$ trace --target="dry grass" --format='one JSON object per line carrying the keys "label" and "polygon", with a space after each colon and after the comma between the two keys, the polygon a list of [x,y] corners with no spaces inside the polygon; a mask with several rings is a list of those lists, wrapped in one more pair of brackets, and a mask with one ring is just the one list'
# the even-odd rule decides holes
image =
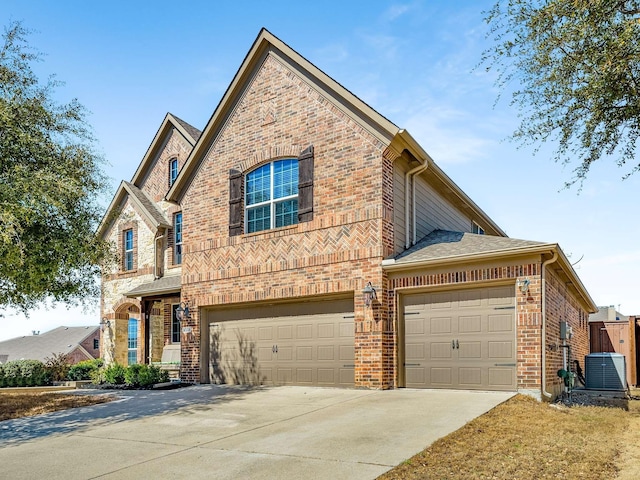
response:
{"label": "dry grass", "polygon": [[0,421],[35,415],[73,408],[98,404],[108,402],[114,399],[110,397],[102,395],[98,396],[61,394],[55,393],[4,393],[0,395]]}
{"label": "dry grass", "polygon": [[576,407],[559,409],[518,394],[507,402],[471,422],[459,430],[437,441],[428,448],[379,478],[384,480],[399,479],[569,479],[599,480],[616,476],[616,457],[622,449],[622,433],[627,429],[633,414],[622,409],[602,407]]}

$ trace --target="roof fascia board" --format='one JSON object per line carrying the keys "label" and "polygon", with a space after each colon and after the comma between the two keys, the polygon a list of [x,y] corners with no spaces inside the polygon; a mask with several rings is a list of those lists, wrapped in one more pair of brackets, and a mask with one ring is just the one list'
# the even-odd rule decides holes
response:
{"label": "roof fascia board", "polygon": [[101,221],[101,222],[96,231],[96,235],[101,238],[103,238],[106,231],[111,225],[113,223],[114,217],[112,219],[113,212],[118,208],[122,206],[126,192],[125,187],[125,182],[122,180],[119,186]]}
{"label": "roof fascia board", "polygon": [[193,148],[196,142],[195,141],[175,118],[169,113],[167,113],[146,152],[142,160],[132,178],[131,183],[138,186],[148,172],[148,170],[154,159],[162,147],[165,138],[173,127],[175,128]]}
{"label": "roof fascia board", "polygon": [[326,93],[329,101],[352,117],[356,122],[383,142],[388,145],[398,131],[398,127],[378,113],[275,36],[263,28],[257,37],[219,103],[181,171],[181,173],[165,197],[168,201],[179,202],[198,168],[200,163],[237,103],[242,96],[245,87],[268,55],[272,54],[281,61],[285,61],[291,66],[297,68],[298,72],[304,71],[307,75],[300,75],[303,80]]}

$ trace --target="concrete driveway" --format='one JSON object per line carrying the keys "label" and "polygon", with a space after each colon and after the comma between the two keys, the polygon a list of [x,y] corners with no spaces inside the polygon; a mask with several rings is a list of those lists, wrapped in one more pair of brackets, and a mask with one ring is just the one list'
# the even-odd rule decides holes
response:
{"label": "concrete driveway", "polygon": [[117,392],[122,398],[116,402],[24,419],[0,422],[0,466],[3,478],[20,479],[44,478],[48,480],[65,479],[242,479],[373,479],[420,451],[435,440],[453,431],[511,397],[512,393],[406,389],[379,391],[298,387],[248,388],[203,385],[168,391],[133,391]]}

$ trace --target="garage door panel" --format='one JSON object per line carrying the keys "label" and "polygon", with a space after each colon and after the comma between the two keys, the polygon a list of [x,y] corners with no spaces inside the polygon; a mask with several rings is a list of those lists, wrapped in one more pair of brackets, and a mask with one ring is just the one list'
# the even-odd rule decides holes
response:
{"label": "garage door panel", "polygon": [[452,368],[444,367],[434,367],[429,370],[430,374],[430,380],[431,384],[435,386],[446,387],[452,387]]}
{"label": "garage door panel", "polygon": [[515,377],[515,368],[500,368],[497,367],[493,368],[488,368],[488,380],[489,386],[494,389],[512,390],[516,380]]}
{"label": "garage door panel", "polygon": [[449,316],[445,317],[439,317],[431,318],[429,322],[430,329],[430,333],[433,335],[443,334],[452,332],[452,327],[453,321],[452,317]]}
{"label": "garage door panel", "polygon": [[488,315],[488,332],[513,332],[515,326],[513,320],[513,313],[507,314],[496,314]]}
{"label": "garage door panel", "polygon": [[442,342],[437,343],[435,342],[431,342],[429,350],[430,353],[429,358],[432,360],[451,359],[453,351],[451,343],[447,342],[442,343]]}
{"label": "garage door panel", "polygon": [[488,355],[489,359],[494,359],[498,360],[505,359],[510,359],[514,357],[514,345],[513,341],[489,341],[488,344]]}
{"label": "garage door panel", "polygon": [[459,347],[457,348],[458,358],[461,360],[482,360],[482,341],[469,342],[471,341],[465,341],[463,342],[459,342]]}
{"label": "garage door panel", "polygon": [[424,319],[420,318],[415,318],[411,317],[410,319],[405,320],[405,330],[407,334],[424,334],[425,330]]}
{"label": "garage door panel", "polygon": [[478,367],[462,367],[458,369],[458,383],[461,387],[472,388],[477,388],[482,386],[482,369]]}
{"label": "garage door panel", "polygon": [[459,333],[463,334],[466,333],[481,333],[482,329],[482,315],[475,315],[473,316],[460,316],[458,319]]}
{"label": "garage door panel", "polygon": [[428,294],[407,295],[403,297],[404,310],[404,357],[406,386],[421,388],[453,388],[516,390],[516,357],[515,286],[500,287],[478,288]]}
{"label": "garage door panel", "polygon": [[[216,383],[261,383],[283,385],[295,384],[310,385],[354,386],[354,329],[352,300],[332,301],[238,309],[230,311],[210,311],[209,318],[220,318],[220,322],[210,323],[210,379]],[[226,316],[234,320],[225,321]]]}

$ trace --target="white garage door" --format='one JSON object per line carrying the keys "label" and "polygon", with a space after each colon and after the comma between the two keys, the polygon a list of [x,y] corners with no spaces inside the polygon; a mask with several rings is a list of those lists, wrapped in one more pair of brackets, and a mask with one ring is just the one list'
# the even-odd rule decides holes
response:
{"label": "white garage door", "polygon": [[508,286],[408,295],[404,297],[404,368],[406,386],[413,388],[449,388],[511,391],[516,389],[516,343],[514,286]]}
{"label": "white garage door", "polygon": [[211,383],[244,384],[340,386],[349,387],[354,386],[354,326],[353,299],[253,307],[221,311],[210,311],[209,316],[209,375]]}

